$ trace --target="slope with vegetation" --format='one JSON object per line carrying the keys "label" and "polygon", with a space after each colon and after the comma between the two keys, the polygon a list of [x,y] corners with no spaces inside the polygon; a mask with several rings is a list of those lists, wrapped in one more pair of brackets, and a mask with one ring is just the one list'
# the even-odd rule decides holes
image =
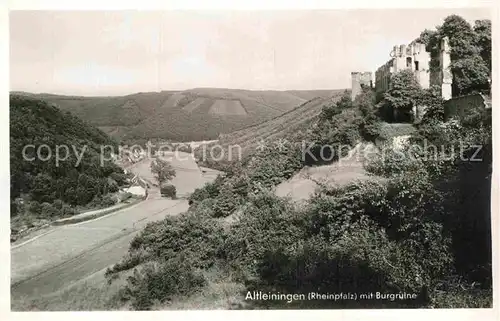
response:
{"label": "slope with vegetation", "polygon": [[[322,185],[305,205],[298,207],[285,198],[275,196],[271,188],[290,177],[313,159],[303,161],[293,143],[284,150],[261,151],[191,196],[191,209],[183,215],[152,224],[132,242],[128,256],[107,272],[110,282],[126,271],[134,271],[117,295],[135,309],[168,308],[172,302],[196,297],[197,290],[215,292],[217,282],[242,291],[238,302],[233,302],[226,308],[322,308],[491,307],[491,254],[489,196],[491,177],[491,118],[480,110],[475,116],[461,122],[444,123],[442,118],[426,116],[413,135],[413,142],[422,148],[406,150],[406,157],[401,158],[400,152],[390,148],[381,156],[369,160],[365,170],[385,179],[373,178],[334,187]],[[368,109],[373,93],[366,93],[350,105],[347,96],[334,105],[325,107],[317,123],[309,128],[309,134],[324,144],[354,144],[357,140],[376,137],[381,124],[372,117],[375,105]],[[243,300],[249,290],[289,293],[347,293],[407,293],[416,295],[412,299],[316,301],[253,301]],[[472,145],[484,144],[483,162],[474,164],[460,159],[474,151],[465,149],[462,154],[435,155],[428,142],[458,148],[463,138]],[[428,115],[439,115],[443,109],[442,101],[436,97]],[[219,291],[219,296],[235,299],[224,291]],[[479,198],[481,207],[473,208]],[[232,220],[220,219],[237,215]]]}
{"label": "slope with vegetation", "polygon": [[[311,124],[315,122],[325,104],[333,104],[342,96],[342,91],[338,90],[336,91],[328,91],[328,95],[315,97],[273,119],[226,134],[220,135],[218,141],[211,144],[201,146],[195,150],[195,156],[201,165],[209,167],[223,169],[228,163],[240,161],[245,157],[252,154],[264,144],[269,148],[276,148],[275,143],[280,142],[293,134],[300,134],[308,129]],[[212,149],[216,145],[222,147],[224,151],[216,148]]]}
{"label": "slope with vegetation", "polygon": [[107,97],[82,97],[42,94],[19,93],[19,94],[39,98],[55,104],[64,111],[68,111],[98,127],[115,138],[128,140],[158,138],[176,141],[191,141],[215,139],[222,133],[226,133],[273,118],[305,102],[309,97],[324,96],[331,91],[257,91],[213,88],[196,88],[183,91],[170,91],[139,93],[125,96]]}
{"label": "slope with vegetation", "polygon": [[[492,307],[490,199],[492,152],[491,112],[487,110],[475,110],[463,119],[444,122],[444,101],[432,91],[415,88],[397,104],[404,109],[411,108],[415,98],[421,99],[429,109],[420,123],[410,130],[407,126],[389,127],[382,123],[373,92],[365,89],[353,103],[347,94],[335,101],[323,103],[319,114],[303,130],[285,134],[286,141],[281,148],[256,149],[241,161],[227,166],[225,175],[191,194],[189,212],[150,224],[132,241],[127,256],[106,272],[109,283],[123,281],[115,298],[136,310],[174,308],[176,301],[198,301],[200,292],[215,295],[217,301],[226,300],[228,308],[405,308],[411,307],[454,308]],[[400,150],[380,143],[381,153],[367,160],[365,170],[374,177],[337,186],[320,186],[310,200],[299,206],[274,194],[273,188],[307,166],[317,167],[337,161],[348,151],[340,146],[355,146],[359,141],[374,142],[392,138],[399,127],[409,135],[411,144]],[[243,299],[253,290],[278,293],[354,293],[411,294],[403,298],[342,300],[260,301]],[[313,144],[307,157],[303,157],[303,141]],[[321,148],[326,145],[333,147],[326,156]],[[241,291],[236,298],[228,289]],[[194,309],[207,305],[203,303],[189,307]],[[215,301],[211,295],[204,300]],[[478,144],[482,150],[476,155]]]}
{"label": "slope with vegetation", "polygon": [[[126,177],[121,169],[110,161],[104,161],[101,167],[101,156],[106,160],[112,148],[117,152],[117,144],[101,131],[93,127],[67,112],[66,113],[40,100],[12,95],[10,99],[10,141],[11,221],[14,235],[20,229],[33,226],[36,221],[50,221],[75,214],[80,208],[111,206],[117,201],[109,195],[118,191],[120,186],[126,184]],[[101,154],[101,146],[109,146],[105,155]],[[59,145],[59,161],[55,154]]]}

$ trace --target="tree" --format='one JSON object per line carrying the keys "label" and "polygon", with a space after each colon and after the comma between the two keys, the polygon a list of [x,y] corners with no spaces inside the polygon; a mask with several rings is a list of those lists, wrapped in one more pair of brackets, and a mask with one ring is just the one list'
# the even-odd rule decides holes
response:
{"label": "tree", "polygon": [[491,71],[492,65],[491,59],[492,55],[492,48],[491,50],[492,45],[491,32],[492,34],[491,27],[491,20],[475,20],[474,30],[476,34],[476,44],[480,49],[480,54],[483,60],[487,65],[489,70]]}
{"label": "tree", "polygon": [[436,121],[444,122],[444,100],[440,94],[438,88],[432,87],[433,88],[425,89],[421,90],[417,98],[417,104],[420,106],[425,106],[426,108],[425,113],[421,121],[437,120]]}
{"label": "tree", "polygon": [[389,90],[384,94],[384,98],[381,104],[381,109],[386,111],[384,114],[392,115],[394,120],[399,121],[410,121],[412,108],[416,105],[416,98],[421,89],[419,84],[414,74],[411,70],[402,70],[392,75]]}
{"label": "tree", "polygon": [[457,96],[464,95],[476,92],[486,92],[490,90],[491,70],[491,20],[477,20],[473,28],[465,19],[457,15],[450,15],[445,19],[443,24],[437,27],[436,30],[426,30],[420,34],[420,40],[426,44],[426,48],[431,54],[432,59],[430,65],[431,71],[435,71],[439,66],[440,43],[443,38],[447,37],[449,41],[451,62],[450,67],[453,77],[452,92],[453,96]]}
{"label": "tree", "polygon": [[438,29],[438,33],[441,39],[445,37],[449,39],[451,61],[458,60],[473,55],[477,55],[480,51],[476,44],[476,35],[471,25],[463,18],[457,15],[451,15],[446,17],[443,24]]}
{"label": "tree", "polygon": [[156,160],[152,161],[150,166],[151,170],[154,175],[160,186],[165,182],[172,179],[172,178],[176,176],[175,170],[173,168],[171,164],[167,161],[160,159],[162,158],[157,158]]}
{"label": "tree", "polygon": [[452,93],[456,96],[464,95],[477,92],[488,92],[490,89],[490,72],[487,66],[480,56],[477,55],[471,56],[461,59],[459,59],[451,63],[450,68],[453,75]]}

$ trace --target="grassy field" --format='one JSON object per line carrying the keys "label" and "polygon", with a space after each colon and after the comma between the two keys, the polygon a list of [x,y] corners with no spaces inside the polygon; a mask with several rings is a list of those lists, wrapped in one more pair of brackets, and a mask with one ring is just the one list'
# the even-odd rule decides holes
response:
{"label": "grassy field", "polygon": [[11,309],[14,311],[92,311],[115,310],[125,310],[127,306],[123,306],[114,298],[123,283],[118,280],[109,286],[104,277],[105,268],[82,280],[75,283],[65,288],[52,293],[34,297],[26,296],[14,297],[11,302]]}
{"label": "grassy field", "polygon": [[17,282],[40,272],[50,268],[110,239],[121,234],[124,230],[133,229],[145,224],[148,219],[158,219],[154,214],[168,208],[176,203],[176,201],[162,199],[158,200],[145,201],[111,215],[100,218],[96,220],[70,225],[61,226],[23,246],[15,248],[11,250],[11,276],[12,282]]}
{"label": "grassy field", "polygon": [[375,149],[373,144],[360,144],[350,151],[348,155],[331,164],[327,165],[311,167],[305,167],[291,178],[275,187],[275,192],[277,196],[286,197],[298,202],[307,201],[320,186],[341,187],[358,180],[364,180],[371,177],[364,168],[364,161]]}
{"label": "grassy field", "polygon": [[303,91],[257,91],[215,88],[198,88],[182,91],[170,91],[139,93],[125,96],[107,97],[87,97],[41,94],[19,93],[42,99],[54,104],[64,111],[68,111],[98,127],[113,137],[120,139],[155,138],[155,137],[180,141],[216,139],[220,133],[227,133],[274,118],[296,107],[314,97],[325,97],[332,94],[335,90]]}

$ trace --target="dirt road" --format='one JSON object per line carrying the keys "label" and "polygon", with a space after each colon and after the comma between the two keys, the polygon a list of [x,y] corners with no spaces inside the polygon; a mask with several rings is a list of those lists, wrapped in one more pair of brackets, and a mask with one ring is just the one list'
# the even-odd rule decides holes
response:
{"label": "dirt road", "polygon": [[168,215],[180,214],[188,209],[188,204],[186,200],[170,200],[155,198],[139,203],[135,206],[105,217],[91,221],[61,227],[22,246],[11,250],[11,268],[12,296],[23,295],[38,295],[50,293],[88,276],[119,261],[126,253],[131,240],[148,222],[159,220]]}

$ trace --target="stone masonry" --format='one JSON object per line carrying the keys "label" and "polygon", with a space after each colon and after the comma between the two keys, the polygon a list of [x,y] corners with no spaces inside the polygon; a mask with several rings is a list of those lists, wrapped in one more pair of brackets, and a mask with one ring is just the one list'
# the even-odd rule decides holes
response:
{"label": "stone masonry", "polygon": [[357,95],[361,93],[362,89],[362,85],[370,88],[374,87],[373,86],[372,72],[352,72],[351,75],[352,82],[351,91],[351,97],[353,101]]}

